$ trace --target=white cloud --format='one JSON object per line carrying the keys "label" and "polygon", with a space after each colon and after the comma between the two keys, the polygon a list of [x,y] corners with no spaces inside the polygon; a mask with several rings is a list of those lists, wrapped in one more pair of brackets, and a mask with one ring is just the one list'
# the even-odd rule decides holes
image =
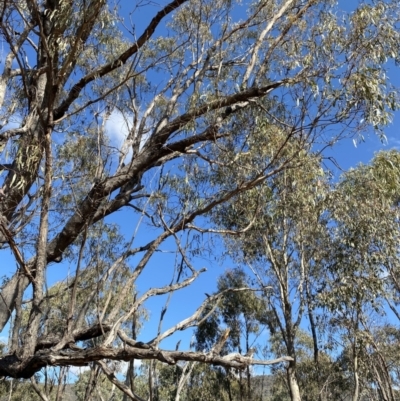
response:
{"label": "white cloud", "polygon": [[[134,138],[133,136],[130,141],[126,141],[129,133],[133,128],[133,114],[128,114],[124,115],[118,111],[113,111],[105,123],[105,127],[106,133],[110,139],[112,145],[119,149],[121,155],[124,154],[125,155],[124,162],[129,161],[132,155],[132,145]],[[147,140],[150,136],[150,129],[149,132],[141,138],[140,149],[143,147]]]}
{"label": "white cloud", "polygon": [[125,163],[131,158],[132,154],[132,140],[126,141],[129,132],[133,127],[132,123],[133,119],[132,115],[123,115],[117,111],[113,111],[105,123],[106,132],[111,141],[111,145],[119,149],[119,157],[123,157],[121,156],[124,155],[123,160]]}
{"label": "white cloud", "polygon": [[123,143],[132,127],[132,116],[129,115],[125,117],[118,111],[113,111],[106,121],[105,126],[107,134],[112,142],[115,146],[120,147]]}

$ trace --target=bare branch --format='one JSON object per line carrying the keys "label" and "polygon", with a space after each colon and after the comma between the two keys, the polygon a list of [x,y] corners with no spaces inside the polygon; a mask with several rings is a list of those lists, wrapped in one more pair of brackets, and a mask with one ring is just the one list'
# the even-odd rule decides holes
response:
{"label": "bare branch", "polygon": [[294,360],[289,357],[283,357],[271,360],[258,360],[235,353],[222,356],[217,356],[212,353],[172,351],[157,349],[146,349],[136,348],[126,345],[122,348],[116,348],[100,346],[84,350],[61,350],[56,352],[49,350],[39,351],[26,363],[22,369],[19,367],[18,358],[14,355],[10,355],[3,357],[0,361],[0,375],[8,376],[12,373],[14,377],[24,378],[28,378],[45,366],[86,366],[91,362],[97,362],[106,359],[112,360],[129,361],[133,359],[146,360],[156,360],[173,365],[179,361],[200,362],[230,368],[244,369],[246,366],[255,365],[266,366]]}

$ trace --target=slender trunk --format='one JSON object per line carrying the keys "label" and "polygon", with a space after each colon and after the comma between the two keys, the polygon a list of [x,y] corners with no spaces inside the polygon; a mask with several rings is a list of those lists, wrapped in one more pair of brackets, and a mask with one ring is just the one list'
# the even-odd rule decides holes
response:
{"label": "slender trunk", "polygon": [[243,388],[244,387],[243,384],[243,377],[242,372],[240,369],[239,376],[239,385],[240,397],[240,401],[244,401],[243,397],[244,393]]}
{"label": "slender trunk", "polygon": [[313,342],[313,352],[314,362],[317,373],[316,377],[319,392],[318,399],[319,401],[323,401],[324,398],[322,394],[321,376],[320,373],[322,373],[320,369],[319,362],[319,350],[317,332],[316,324],[314,318],[313,312],[311,295],[308,281],[306,281],[305,289],[306,289],[307,304],[308,314]]}
{"label": "slender trunk", "polygon": [[353,355],[353,366],[354,372],[353,370],[354,384],[354,390],[353,394],[352,401],[358,401],[359,397],[359,385],[358,366],[358,357],[356,353],[356,345],[354,342]]}
{"label": "slender trunk", "polygon": [[31,380],[31,384],[34,390],[39,397],[42,401],[50,401],[50,399],[48,395],[48,392],[45,387],[44,389],[39,387],[34,377],[32,377]]}
{"label": "slender trunk", "polygon": [[292,357],[293,361],[289,362],[287,369],[287,379],[288,385],[290,392],[291,401],[301,401],[300,391],[296,375],[296,356],[294,342],[294,337],[293,326],[289,324],[289,321],[287,320],[286,334],[287,336],[287,347],[288,355]]}
{"label": "slender trunk", "polygon": [[11,377],[10,381],[9,392],[8,401],[11,401],[13,392],[13,387],[14,381]]}
{"label": "slender trunk", "polygon": [[318,343],[316,326],[312,310],[312,303],[310,291],[307,281],[306,286],[307,303],[309,322],[310,320],[310,325],[313,341],[314,362],[318,365],[319,354],[319,350]]}
{"label": "slender trunk", "polygon": [[380,352],[378,350],[378,359],[380,362],[380,364],[382,371],[384,379],[384,383],[386,383],[386,388],[388,396],[388,400],[393,401],[395,400],[395,396],[393,390],[393,386],[391,377],[389,369],[384,358]]}
{"label": "slender trunk", "polygon": [[376,344],[374,344],[376,351],[375,357],[372,362],[376,380],[378,384],[378,391],[380,388],[382,401],[395,401],[395,396],[393,390],[393,386],[389,369],[384,358],[377,348]]}
{"label": "slender trunk", "polygon": [[[229,375],[228,377],[227,386],[229,401],[233,401],[231,387],[231,381]],[[229,373],[229,371],[227,371],[227,376]]]}
{"label": "slender trunk", "polygon": [[300,391],[299,389],[298,382],[296,376],[296,370],[295,361],[291,361],[293,362],[290,362],[288,367],[287,370],[287,378],[290,391],[290,393],[291,401],[301,401]]}
{"label": "slender trunk", "polygon": [[247,400],[252,400],[251,382],[251,378],[250,367],[248,366],[246,367],[247,381]]}
{"label": "slender trunk", "polygon": [[[128,388],[129,387],[133,394],[134,392],[135,394],[135,385],[134,381],[135,377],[134,366],[134,359],[130,361],[129,362],[126,375],[125,384]],[[136,315],[135,315],[132,320],[131,333],[131,338],[136,341],[137,337],[137,319]],[[122,401],[128,401],[128,395],[124,392]],[[135,294],[133,302],[136,302],[136,294]]]}
{"label": "slender trunk", "polygon": [[[130,388],[133,393],[134,393],[134,360],[130,360],[128,366],[125,381],[125,385],[129,388]],[[122,401],[129,401],[128,395],[125,392],[123,395]]]}
{"label": "slender trunk", "polygon": [[[246,391],[247,396],[247,400],[251,401],[250,400],[252,399],[251,388],[251,379],[250,366],[247,366],[246,368],[247,382],[247,393]],[[246,352],[247,354],[250,352],[249,339],[250,328],[249,327],[250,325],[246,323]]]}
{"label": "slender trunk", "polygon": [[287,354],[294,359],[289,363],[287,369],[287,382],[290,392],[291,401],[301,401],[300,391],[296,375],[296,358],[295,343],[296,329],[292,321],[292,313],[291,304],[289,303],[287,294],[286,292],[284,302],[284,309],[285,321],[286,329],[285,327],[286,344]]}
{"label": "slender trunk", "polygon": [[378,391],[380,394],[381,399],[382,397],[382,401],[389,401],[389,399],[386,391],[385,386],[375,365],[373,365],[376,380],[378,384]]}
{"label": "slender trunk", "polygon": [[157,361],[151,360],[149,364],[149,379],[148,377],[149,383],[149,401],[157,401],[158,399],[157,392],[158,394],[155,377],[156,379],[156,365]]}
{"label": "slender trunk", "polygon": [[91,366],[89,379],[85,390],[84,401],[88,401],[92,398],[92,394],[95,388],[97,383],[98,369],[97,367],[93,366]]}
{"label": "slender trunk", "polygon": [[63,397],[64,397],[65,391],[66,380],[65,380],[68,369],[67,367],[61,367],[58,381],[58,385],[56,394],[55,401],[62,401]]}
{"label": "slender trunk", "polygon": [[175,399],[175,401],[180,401],[180,397],[181,393],[192,373],[194,366],[195,368],[196,362],[191,363],[187,362],[185,366],[183,367],[181,376],[178,383],[177,388]]}

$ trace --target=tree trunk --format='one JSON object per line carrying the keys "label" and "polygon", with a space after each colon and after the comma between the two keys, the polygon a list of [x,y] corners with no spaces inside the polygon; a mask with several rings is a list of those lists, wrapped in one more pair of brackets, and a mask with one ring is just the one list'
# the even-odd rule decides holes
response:
{"label": "tree trunk", "polygon": [[296,370],[295,361],[290,361],[287,370],[287,376],[290,392],[291,401],[301,401],[300,391],[299,389],[298,382],[296,376]]}
{"label": "tree trunk", "polygon": [[353,394],[352,401],[358,401],[359,397],[359,385],[358,366],[358,356],[356,355],[355,344],[354,345],[354,350],[353,363],[354,371],[353,375],[354,379],[354,389]]}
{"label": "tree trunk", "polygon": [[309,285],[308,281],[306,281],[305,290],[306,288],[307,304],[308,314],[313,341],[313,345],[314,361],[317,372],[317,381],[319,392],[318,400],[323,401],[324,397],[323,398],[322,391],[323,385],[321,385],[321,378],[320,373],[322,373],[319,364],[319,350],[316,324],[313,313],[312,302]]}

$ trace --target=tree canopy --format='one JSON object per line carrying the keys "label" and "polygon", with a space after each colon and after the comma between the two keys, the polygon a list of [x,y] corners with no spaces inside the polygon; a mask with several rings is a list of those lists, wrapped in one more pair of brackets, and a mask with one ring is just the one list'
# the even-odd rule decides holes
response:
{"label": "tree canopy", "polygon": [[[140,1],[128,4],[102,0],[6,0],[0,6],[0,29],[4,53],[0,83],[1,144],[0,237],[3,255],[13,255],[5,267],[0,300],[0,328],[10,333],[10,343],[0,359],[0,375],[28,379],[44,368],[93,365],[128,397],[139,400],[133,389],[116,378],[107,361],[157,360],[171,365],[181,361],[203,362],[230,368],[243,368],[254,364],[295,363],[294,343],[276,360],[258,360],[238,353],[223,355],[215,351],[167,351],[159,347],[162,340],[177,331],[195,327],[212,314],[222,298],[248,289],[230,287],[208,297],[192,316],[156,333],[150,338],[137,338],[139,320],[149,299],[190,286],[202,272],[192,260],[203,251],[202,235],[239,235],[265,222],[253,220],[264,210],[263,219],[286,222],[286,214],[292,215],[293,227],[302,216],[304,224],[296,227],[291,238],[306,258],[307,268],[297,262],[286,266],[295,276],[300,291],[308,287],[301,269],[317,273],[317,262],[328,263],[328,253],[310,254],[305,244],[310,234],[305,226],[325,215],[315,216],[325,188],[324,150],[346,137],[361,137],[372,130],[384,138],[384,128],[399,105],[398,91],[389,81],[387,66],[400,61],[399,4],[394,0],[361,3],[351,14],[342,10],[335,0],[272,0],[249,2],[230,0],[177,0],[156,5]],[[138,289],[136,284],[165,243],[174,244],[175,257],[173,281]],[[378,203],[393,206],[397,201],[396,161],[382,158],[376,160],[376,177],[385,177],[384,193],[375,182],[368,194],[379,193]],[[347,227],[347,221],[356,215],[369,227],[369,216],[361,216],[364,209],[348,204],[350,209],[331,211],[340,215],[334,228],[349,236],[340,252],[344,259],[355,242],[349,231],[360,232],[360,226]],[[268,250],[270,262],[275,253],[285,254],[285,234],[273,230],[258,236],[263,246],[280,248]],[[290,198],[302,181],[319,189],[307,198]],[[359,236],[363,256],[370,251],[371,233]],[[311,314],[317,303],[310,287],[310,296],[300,306]],[[279,279],[281,264],[270,284],[285,292]],[[286,319],[286,334],[296,336],[292,317]],[[336,280],[333,268],[326,270],[325,286]],[[259,248],[246,250],[251,257],[264,257]],[[53,269],[60,278],[55,285],[47,276]],[[247,203],[249,212],[238,213],[240,201]],[[353,275],[357,263],[340,267]],[[341,195],[352,178],[351,172],[342,183]],[[333,244],[340,234],[328,233],[327,237]],[[371,256],[369,268],[383,263]],[[371,282],[367,291],[382,291]],[[362,253],[350,256],[359,264]],[[397,290],[396,274],[389,283]],[[287,191],[287,202],[279,203]]]}

